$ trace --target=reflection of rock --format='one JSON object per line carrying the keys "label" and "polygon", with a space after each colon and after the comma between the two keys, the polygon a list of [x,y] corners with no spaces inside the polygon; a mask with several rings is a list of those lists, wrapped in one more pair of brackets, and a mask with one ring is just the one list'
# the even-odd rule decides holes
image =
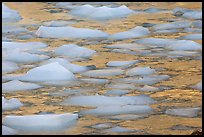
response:
{"label": "reflection of rock", "polygon": [[191,135],[202,135],[202,129],[198,129],[194,131]]}

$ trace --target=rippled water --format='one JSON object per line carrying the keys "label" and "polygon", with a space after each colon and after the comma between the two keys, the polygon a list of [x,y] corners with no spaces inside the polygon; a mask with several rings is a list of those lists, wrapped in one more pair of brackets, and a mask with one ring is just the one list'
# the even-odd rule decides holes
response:
{"label": "rippled water", "polygon": [[[36,3],[12,2],[14,3],[4,3],[10,8],[18,11],[22,18],[19,22],[15,22],[14,24],[23,28],[19,34],[11,33],[2,33],[4,41],[31,42],[43,42],[49,45],[42,53],[50,57],[60,57],[51,52],[64,44],[75,44],[97,51],[89,60],[84,59],[79,61],[75,60],[72,63],[85,66],[91,66],[95,65],[96,70],[103,70],[99,73],[92,69],[90,73],[75,74],[76,77],[83,81],[66,84],[66,86],[54,85],[46,85],[42,88],[31,90],[26,90],[7,93],[4,89],[2,94],[6,99],[17,98],[25,105],[16,110],[6,111],[2,112],[2,117],[9,115],[24,115],[53,113],[58,114],[78,112],[80,114],[86,110],[92,109],[93,107],[82,106],[71,105],[63,105],[64,101],[75,96],[91,95],[110,96],[111,92],[115,96],[136,96],[144,94],[155,100],[155,102],[148,104],[153,110],[150,114],[134,115],[136,114],[125,114],[109,116],[89,115],[81,115],[75,126],[63,132],[49,134],[160,134],[164,135],[169,134],[190,134],[194,129],[202,127],[202,110],[199,109],[197,116],[184,110],[174,111],[180,115],[183,113],[193,115],[192,117],[168,115],[173,111],[170,109],[185,108],[202,108],[202,91],[191,88],[202,80],[202,50],[192,51],[172,51],[164,47],[148,46],[134,48],[130,47],[125,49],[116,49],[106,48],[106,46],[117,44],[135,44],[135,41],[142,39],[140,38],[134,38],[118,40],[111,40],[107,39],[99,40],[77,39],[39,38],[35,33],[41,25],[50,25],[48,21],[58,20],[69,21],[60,23],[64,25],[81,28],[97,29],[109,34],[113,34],[121,32],[127,31],[137,26],[143,26],[149,29],[150,34],[142,38],[163,38],[174,39],[194,33],[201,33],[202,27],[200,29],[187,27],[183,29],[174,30],[170,33],[166,32],[155,33],[154,28],[154,24],[159,24],[170,23],[174,21],[199,21],[194,19],[186,19],[179,16],[174,16],[171,11],[177,7],[197,10],[202,9],[201,3],[184,3],[180,2],[152,3],[148,2],[122,3],[107,3],[112,7],[117,7],[125,4],[128,8],[140,13],[130,15],[125,18],[106,21],[96,21],[73,16],[69,14],[70,9],[64,9],[65,4],[60,4],[40,2]],[[149,67],[156,70],[152,71],[146,68],[145,73],[148,71],[148,76],[142,76],[144,81],[152,79],[148,77],[150,74],[163,75],[163,77],[154,77],[153,84],[151,81],[143,88],[144,84],[140,84],[144,82],[129,70],[136,67]],[[134,60],[141,60],[136,63],[126,66],[120,66],[108,67],[106,64],[110,61],[131,61]],[[18,64],[21,69],[17,69],[12,75],[25,73],[32,68],[38,66],[41,62],[26,65]],[[93,77],[106,79],[106,81],[89,80],[94,74],[99,75]],[[202,45],[202,40],[198,38],[192,40]],[[104,67],[113,70],[109,72],[104,71]],[[185,32],[193,28],[195,32]],[[100,98],[97,102],[92,104],[100,104]],[[3,77],[8,76],[8,74],[3,73]],[[156,83],[155,79],[162,79]],[[3,25],[8,25],[11,23],[3,23]],[[79,3],[74,6],[84,5]],[[107,92],[116,89],[120,91],[115,91]],[[8,81],[4,79],[2,84]],[[157,9],[147,9],[149,8],[159,8]],[[29,134],[20,132],[19,134]],[[142,10],[147,11],[141,13]],[[35,83],[40,85],[43,83]],[[150,88],[153,92],[149,92]],[[107,103],[105,99],[104,103]]]}

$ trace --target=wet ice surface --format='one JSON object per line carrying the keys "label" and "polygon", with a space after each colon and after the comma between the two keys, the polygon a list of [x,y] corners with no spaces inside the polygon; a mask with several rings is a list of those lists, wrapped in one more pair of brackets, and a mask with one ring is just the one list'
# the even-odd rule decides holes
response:
{"label": "wet ice surface", "polygon": [[[172,117],[171,121],[175,121],[174,125],[182,125],[181,121],[187,121],[193,118],[199,119],[201,111],[199,100],[193,100],[194,96],[197,97],[202,93],[202,80],[196,78],[201,75],[198,71],[197,63],[191,68],[187,66],[183,66],[181,62],[202,61],[202,10],[198,9],[176,8],[169,7],[163,8],[148,6],[142,9],[138,8],[134,8],[134,4],[123,3],[105,2],[93,3],[95,2],[54,2],[52,3],[40,3],[44,6],[39,8],[38,12],[46,11],[47,15],[53,15],[52,20],[49,16],[43,19],[36,18],[39,14],[28,14],[35,19],[30,18],[28,24],[24,24],[24,14],[20,14],[22,11],[18,8],[14,10],[7,4],[2,4],[3,8],[2,25],[2,63],[3,67],[2,72],[3,75],[2,80],[3,95],[2,102],[2,111],[3,121],[2,126],[3,134],[84,134],[93,134],[97,133],[116,134],[126,134],[130,133],[139,134],[156,134],[161,132],[153,125],[151,130],[145,125],[147,120],[149,124],[155,123],[163,127],[163,123],[159,123],[157,119],[150,120],[159,113]],[[189,131],[191,128],[179,126],[170,126],[171,132],[175,129],[182,132],[184,130]],[[188,89],[185,93],[171,93],[170,89],[174,90],[176,89],[183,90],[183,88]],[[141,17],[152,16],[155,20],[149,19],[145,21]],[[173,62],[178,66],[175,70],[173,64],[169,64]],[[168,133],[162,128],[162,134]],[[74,130],[70,132],[70,127],[74,127]],[[192,92],[192,90],[194,95],[186,96]],[[60,18],[56,15],[64,14]],[[188,118],[183,120],[176,118]],[[65,116],[68,112],[72,113]],[[113,24],[119,21],[119,24]],[[180,61],[181,65],[176,62]],[[170,102],[166,102],[169,98]],[[79,124],[75,123],[79,120]],[[186,80],[182,79],[184,76]]]}

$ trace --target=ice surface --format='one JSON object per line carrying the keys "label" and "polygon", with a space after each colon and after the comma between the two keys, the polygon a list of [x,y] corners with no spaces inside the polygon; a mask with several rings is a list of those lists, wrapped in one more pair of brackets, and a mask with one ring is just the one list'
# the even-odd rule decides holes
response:
{"label": "ice surface", "polygon": [[107,66],[114,67],[126,66],[130,66],[135,64],[141,61],[137,60],[131,60],[129,61],[109,61],[107,64]]}
{"label": "ice surface", "polygon": [[105,93],[105,95],[122,95],[130,93],[129,92],[129,90],[124,90],[116,89],[114,90],[110,90]]}
{"label": "ice surface", "polygon": [[52,58],[48,60],[41,63],[42,65],[51,63],[56,62],[57,62],[64,67],[73,73],[78,73],[90,70],[91,68],[91,66],[82,66],[75,64],[70,63],[68,60],[61,58]]}
{"label": "ice surface", "polygon": [[13,98],[9,100],[5,99],[2,95],[2,111],[10,110],[14,110],[19,108],[20,107],[24,105],[18,100],[19,99]]}
{"label": "ice surface", "polygon": [[97,79],[89,78],[91,79],[86,78],[86,80],[84,77],[83,79],[79,79],[86,83],[95,84],[105,84],[109,83],[109,80],[105,79]]}
{"label": "ice surface", "polygon": [[78,114],[75,114],[67,113],[65,114],[53,114],[35,115],[17,116],[6,116],[3,120],[2,124],[11,128],[25,132],[54,132],[64,130],[71,126],[73,126],[76,122],[78,118]]}
{"label": "ice surface", "polygon": [[202,109],[197,107],[196,107],[194,108],[185,108],[171,109],[166,110],[166,112],[165,113],[169,115],[172,115],[184,117],[196,117],[198,112]]}
{"label": "ice surface", "polygon": [[2,73],[10,73],[20,69],[16,63],[8,61],[3,60],[2,63]]}
{"label": "ice surface", "polygon": [[118,133],[129,132],[136,132],[137,130],[125,128],[123,127],[117,126],[106,130],[106,132],[114,132]]}
{"label": "ice surface", "polygon": [[76,79],[72,72],[71,72],[65,68],[57,62],[53,62],[55,63],[52,63],[44,65],[34,68],[30,70],[23,76],[16,77],[19,79],[19,80],[35,82],[40,82],[53,81],[57,81],[76,80]]}
{"label": "ice surface", "polygon": [[123,18],[129,15],[134,13],[134,11],[129,9],[129,8],[123,5],[119,7],[110,8],[110,7],[105,6],[99,7],[95,7],[91,5],[81,5],[83,6],[79,6],[72,8],[72,9],[70,13],[72,15],[93,20],[97,20],[101,21],[115,19]]}
{"label": "ice surface", "polygon": [[190,34],[188,35],[179,37],[178,39],[182,39],[193,40],[202,40],[202,34]]}
{"label": "ice surface", "polygon": [[146,36],[150,34],[149,30],[148,29],[141,26],[138,26],[134,28],[127,31],[121,32],[114,34],[112,34],[109,38],[109,39],[114,40],[121,40],[135,38]]}
{"label": "ice surface", "polygon": [[150,68],[151,67],[136,67],[134,68],[133,68],[127,71],[126,74],[126,75],[130,76],[141,75],[148,75],[152,74],[156,72],[155,70]]}
{"label": "ice surface", "polygon": [[82,73],[81,74],[85,76],[94,77],[102,77],[113,76],[122,75],[124,72],[124,70],[120,69],[103,69],[99,70],[92,70]]}
{"label": "ice surface", "polygon": [[116,44],[105,46],[104,45],[105,48],[114,49],[124,49],[133,50],[137,50],[135,51],[144,49],[146,48],[142,45],[134,44],[128,44],[124,43],[122,44]]}
{"label": "ice surface", "polygon": [[36,34],[38,37],[49,38],[63,38],[80,39],[104,39],[108,38],[109,34],[103,32],[99,30],[94,30],[86,28],[77,28],[69,26],[65,27],[50,27],[40,26],[36,33]]}
{"label": "ice surface", "polygon": [[72,24],[74,24],[74,22],[67,21],[61,20],[52,20],[54,21],[44,22],[43,24],[44,26],[51,27],[62,27]]}
{"label": "ice surface", "polygon": [[28,90],[32,90],[37,89],[42,87],[42,86],[32,83],[28,83],[19,81],[17,80],[12,80],[14,81],[10,81],[2,84],[2,92],[4,93],[8,93],[16,91]]}
{"label": "ice surface", "polygon": [[137,87],[136,87],[132,84],[118,83],[114,84],[110,84],[106,85],[106,88],[117,89],[137,89]]}
{"label": "ice surface", "polygon": [[188,19],[202,19],[202,10],[194,10],[182,8],[177,8],[173,9],[173,15],[177,15],[176,14],[180,13],[181,16]]}
{"label": "ice surface", "polygon": [[191,26],[192,22],[186,21],[176,21],[178,22],[169,23],[154,25],[152,28],[155,30],[160,30],[173,29],[186,28]]}
{"label": "ice surface", "polygon": [[153,92],[161,90],[159,88],[146,85],[145,86],[137,90],[144,92]]}
{"label": "ice surface", "polygon": [[200,82],[193,86],[191,86],[195,89],[202,91],[202,79]]}
{"label": "ice surface", "polygon": [[90,127],[98,129],[103,129],[112,127],[112,124],[110,123],[100,123],[96,124]]}
{"label": "ice surface", "polygon": [[67,45],[63,45],[59,47],[56,49],[55,49],[54,53],[57,55],[62,55],[75,58],[75,57],[82,58],[90,58],[94,53],[95,55],[96,51],[83,47],[78,46],[78,45],[73,44],[69,44]]}
{"label": "ice surface", "polygon": [[21,18],[18,12],[9,8],[4,4],[2,2],[2,21],[5,22],[15,22],[20,20]]}
{"label": "ice surface", "polygon": [[2,34],[10,34],[17,35],[21,33],[25,33],[29,31],[25,28],[17,26],[11,25],[2,25]]}
{"label": "ice surface", "polygon": [[3,125],[2,126],[2,135],[16,135],[17,133],[17,131],[11,128],[7,127]]}

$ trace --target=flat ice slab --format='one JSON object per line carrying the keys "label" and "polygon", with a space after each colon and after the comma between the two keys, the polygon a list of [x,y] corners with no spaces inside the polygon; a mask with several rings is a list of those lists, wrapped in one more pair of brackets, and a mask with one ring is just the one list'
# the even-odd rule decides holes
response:
{"label": "flat ice slab", "polygon": [[106,33],[99,30],[94,30],[86,28],[77,28],[69,26],[65,27],[50,27],[40,26],[36,33],[36,34],[38,37],[49,38],[62,38],[79,39],[105,39],[110,35]]}
{"label": "flat ice slab", "polygon": [[9,100],[8,100],[3,97],[2,98],[2,111],[10,110],[14,110],[19,108],[20,107],[24,105],[18,100],[19,99],[13,98]]}
{"label": "flat ice slab", "polygon": [[15,22],[20,20],[21,18],[19,14],[16,10],[13,10],[9,8],[4,4],[2,2],[2,21],[5,22]]}
{"label": "flat ice slab", "polygon": [[3,120],[2,124],[9,127],[14,129],[17,130],[25,132],[54,132],[64,130],[71,126],[73,126],[76,122],[78,118],[78,114],[75,114],[67,113],[65,114],[53,114],[35,115],[17,116],[6,116]]}
{"label": "flat ice slab", "polygon": [[169,115],[172,115],[184,117],[196,117],[198,113],[201,109],[202,108],[196,108],[198,107],[194,108],[185,108],[171,109],[166,110],[166,112],[165,113]]}
{"label": "flat ice slab", "polygon": [[78,6],[73,8],[70,13],[72,15],[93,20],[104,21],[113,19],[117,19],[127,17],[129,15],[134,13],[134,11],[129,9],[129,8],[123,5],[119,7],[116,7],[112,8],[105,6],[99,7],[95,7],[91,5],[81,5],[83,6]]}

